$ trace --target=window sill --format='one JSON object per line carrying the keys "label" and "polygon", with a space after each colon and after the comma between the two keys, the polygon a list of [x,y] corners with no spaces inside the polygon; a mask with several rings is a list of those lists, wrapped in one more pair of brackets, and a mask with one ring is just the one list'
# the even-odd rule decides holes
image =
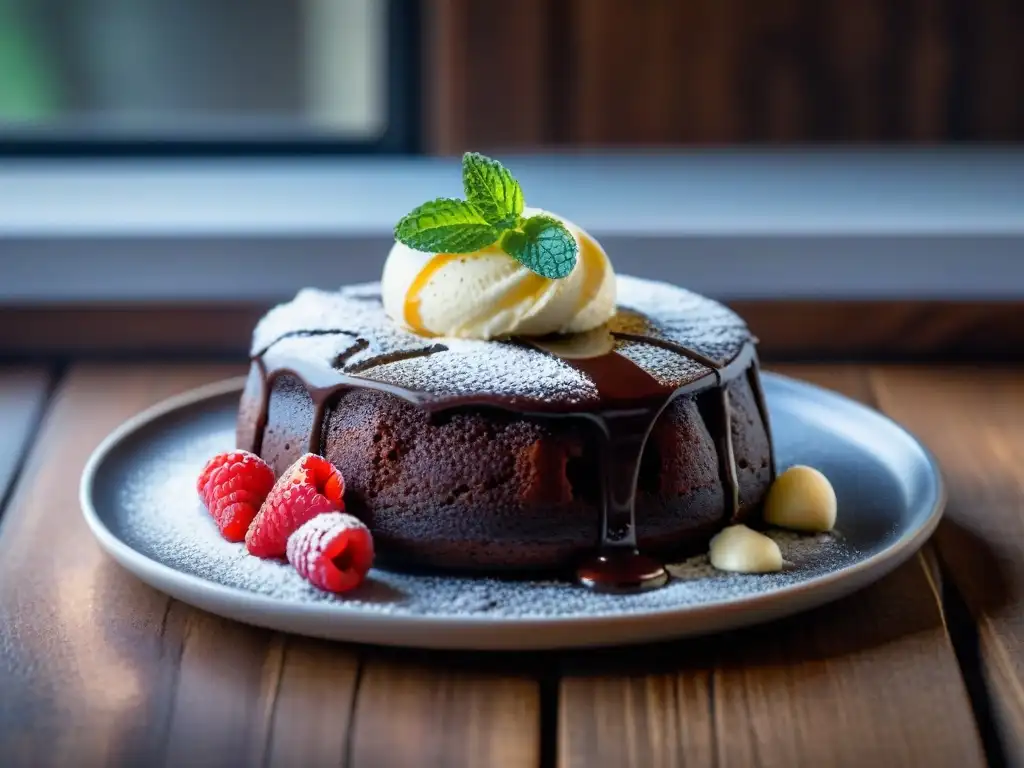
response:
{"label": "window sill", "polygon": [[[576,155],[509,159],[529,198],[582,224],[604,244],[620,272],[663,279],[726,300],[819,299],[1012,300],[1024,297],[1024,152],[1007,149],[761,152],[732,151],[680,154]],[[19,160],[0,165],[0,304],[119,302],[274,302],[307,285],[326,287],[378,278],[396,218],[430,197],[459,194],[457,163],[450,158],[346,158],[289,160]]]}

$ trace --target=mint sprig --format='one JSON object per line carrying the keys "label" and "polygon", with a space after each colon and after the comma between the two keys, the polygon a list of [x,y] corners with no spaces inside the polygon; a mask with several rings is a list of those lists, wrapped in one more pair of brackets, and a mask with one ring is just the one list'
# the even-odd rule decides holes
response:
{"label": "mint sprig", "polygon": [[500,236],[500,231],[486,221],[477,209],[468,202],[456,199],[439,198],[419,206],[400,220],[395,229],[396,239],[414,249],[424,251],[450,253],[470,253],[494,243]]}
{"label": "mint sprig", "polygon": [[522,190],[518,182],[507,169],[498,162],[477,153],[466,153],[463,158],[462,172],[464,189],[469,203],[476,209],[487,222],[501,229],[508,229],[516,226],[523,209],[524,203]]}
{"label": "mint sprig", "polygon": [[395,238],[412,249],[436,253],[471,253],[496,243],[506,253],[537,274],[552,279],[562,279],[572,272],[578,258],[578,247],[575,239],[562,223],[553,217],[544,215],[523,218],[524,199],[520,185],[508,170],[497,161],[476,153],[467,153],[463,156],[462,173],[466,200],[439,198],[419,206],[400,220],[395,228]]}

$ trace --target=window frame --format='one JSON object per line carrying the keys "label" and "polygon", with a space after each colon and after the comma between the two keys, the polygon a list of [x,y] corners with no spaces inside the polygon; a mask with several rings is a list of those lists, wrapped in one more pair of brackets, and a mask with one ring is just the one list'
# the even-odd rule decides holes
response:
{"label": "window frame", "polygon": [[147,133],[121,136],[89,135],[70,129],[50,129],[39,127],[0,129],[0,158],[95,158],[118,157],[152,158],[173,157],[277,157],[323,155],[327,156],[416,154],[421,150],[420,41],[420,9],[418,0],[387,0],[386,21],[387,72],[385,78],[386,127],[379,136],[368,140],[344,139],[316,133],[231,135],[210,134],[177,137]]}

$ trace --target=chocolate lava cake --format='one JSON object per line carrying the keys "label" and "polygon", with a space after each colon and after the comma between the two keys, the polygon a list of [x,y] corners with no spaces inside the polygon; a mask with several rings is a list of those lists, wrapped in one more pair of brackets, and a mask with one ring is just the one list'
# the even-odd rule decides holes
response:
{"label": "chocolate lava cake", "polygon": [[382,562],[470,570],[562,569],[617,541],[634,542],[644,554],[672,557],[697,551],[726,524],[755,520],[774,473],[772,449],[753,338],[741,318],[718,303],[668,284],[619,276],[617,313],[601,332],[612,351],[593,357],[555,354],[552,344],[516,338],[500,341],[425,338],[402,329],[385,315],[377,283],[328,292],[310,289],[267,313],[254,331],[251,371],[241,400],[237,431],[238,447],[259,453],[279,474],[306,451],[321,453],[341,470],[346,480],[345,507],[370,527]]}

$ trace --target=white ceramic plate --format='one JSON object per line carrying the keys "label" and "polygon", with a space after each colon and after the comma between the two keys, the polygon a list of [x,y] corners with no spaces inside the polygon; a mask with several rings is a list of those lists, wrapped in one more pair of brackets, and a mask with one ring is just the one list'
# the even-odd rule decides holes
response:
{"label": "white ceramic plate", "polygon": [[944,502],[942,482],[933,458],[912,436],[881,414],[827,390],[767,373],[764,378],[780,469],[799,462],[819,467],[834,482],[839,502],[839,536],[812,538],[778,534],[781,547],[792,566],[782,573],[758,576],[717,573],[699,558],[680,565],[667,588],[632,596],[597,595],[569,583],[408,574],[374,569],[365,585],[348,596],[325,595],[306,583],[288,565],[249,557],[241,545],[224,542],[196,496],[193,483],[206,459],[234,445],[234,420],[242,381],[233,380],[199,389],[164,402],[126,422],[97,448],[87,465],[81,482],[81,500],[86,520],[102,547],[118,562],[148,584],[194,606],[242,622],[312,636],[363,643],[454,649],[523,650],[624,644],[709,633],[779,618],[831,601],[871,583],[910,557],[936,528]]}

